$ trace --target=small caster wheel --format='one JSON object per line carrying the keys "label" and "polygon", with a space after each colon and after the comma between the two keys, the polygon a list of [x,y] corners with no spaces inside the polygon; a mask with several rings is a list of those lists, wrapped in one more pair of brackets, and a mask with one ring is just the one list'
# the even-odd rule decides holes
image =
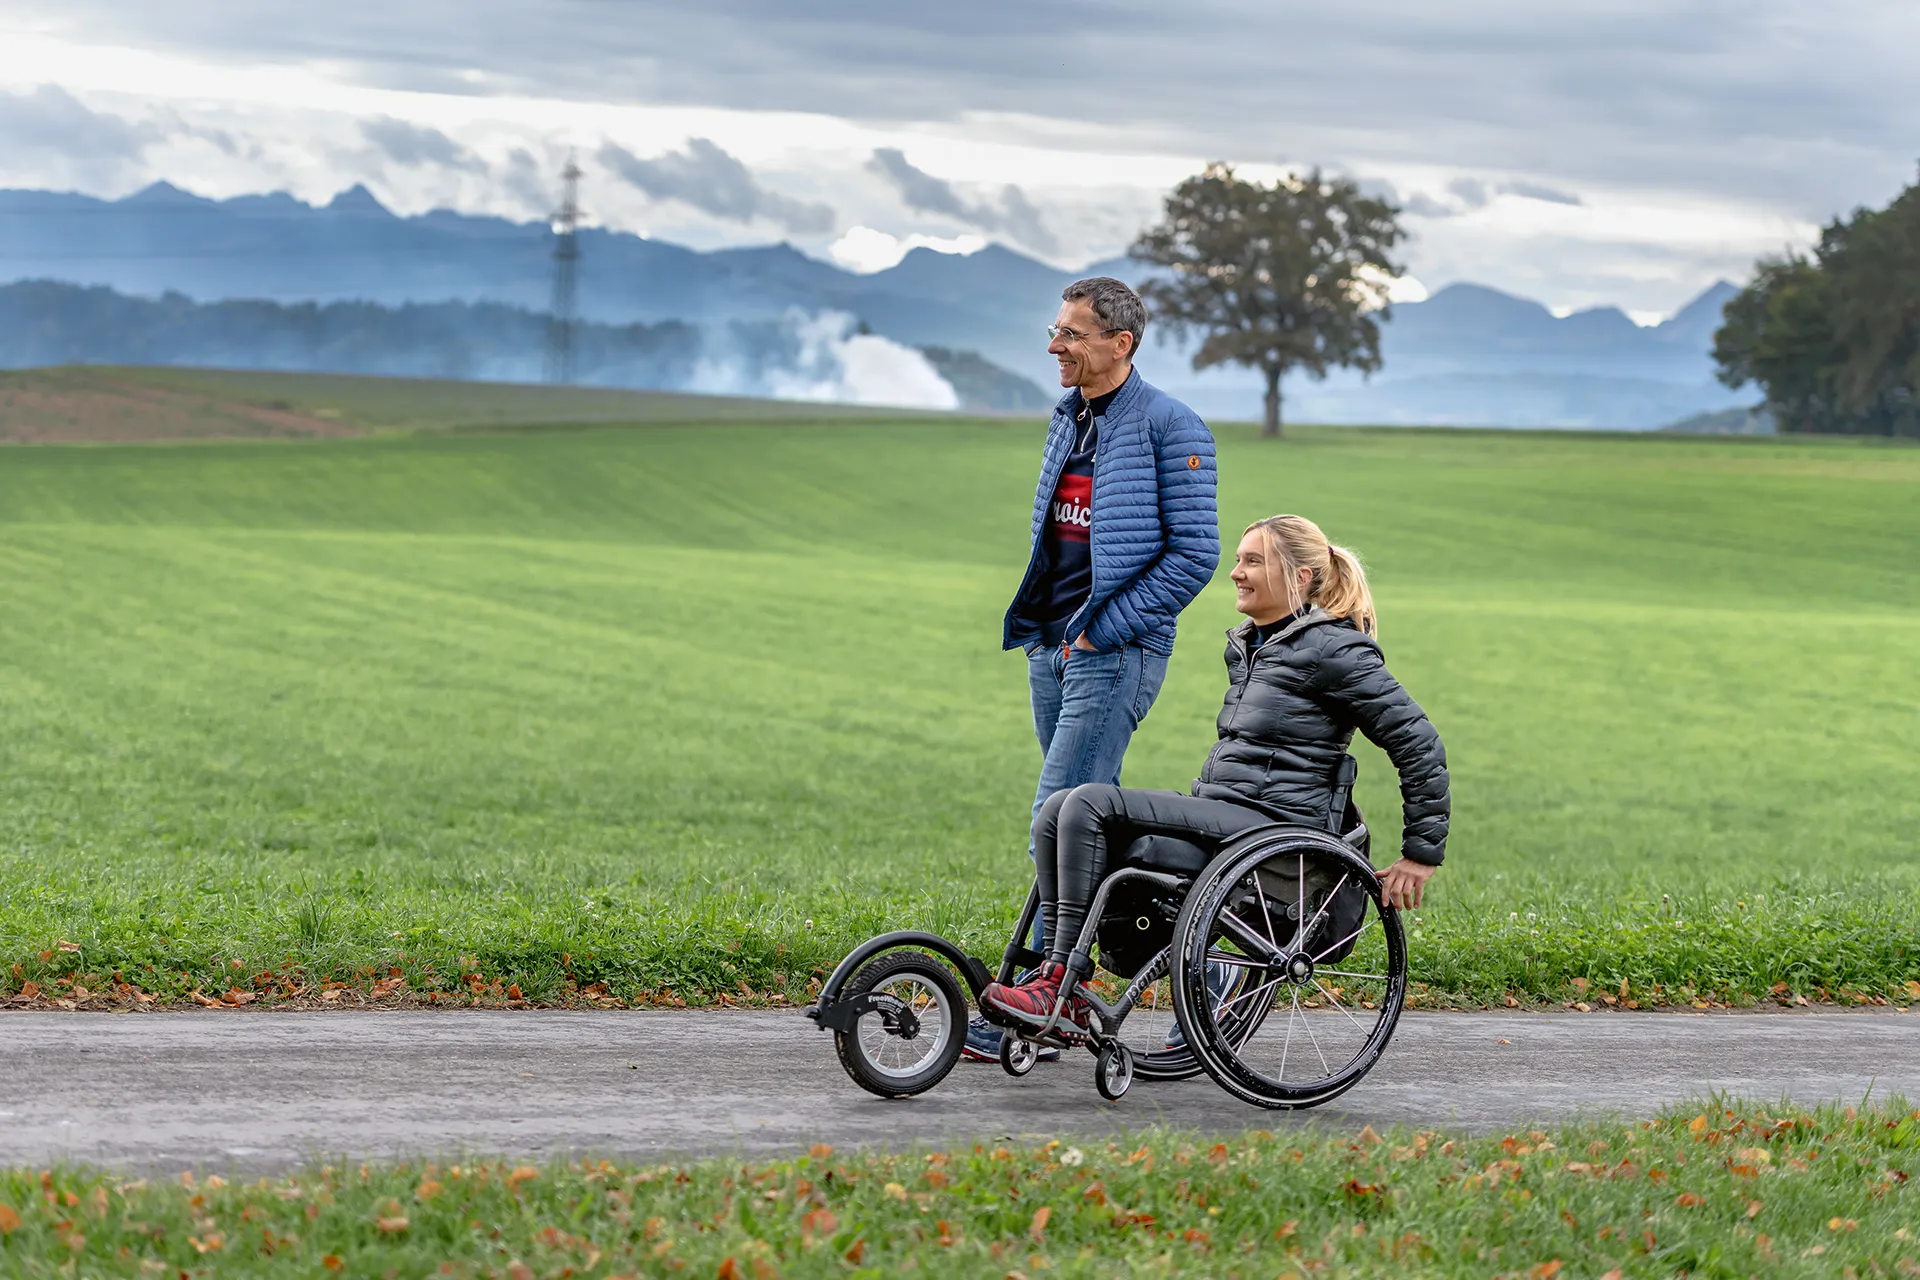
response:
{"label": "small caster wheel", "polygon": [[1003,1068],[1010,1076],[1021,1077],[1029,1073],[1038,1060],[1038,1047],[1008,1031],[1003,1033],[1000,1048],[1000,1061]]}
{"label": "small caster wheel", "polygon": [[1134,1068],[1133,1054],[1125,1044],[1115,1042],[1099,1051],[1096,1061],[1096,1087],[1101,1096],[1108,1101],[1118,1101],[1127,1091],[1132,1081]]}

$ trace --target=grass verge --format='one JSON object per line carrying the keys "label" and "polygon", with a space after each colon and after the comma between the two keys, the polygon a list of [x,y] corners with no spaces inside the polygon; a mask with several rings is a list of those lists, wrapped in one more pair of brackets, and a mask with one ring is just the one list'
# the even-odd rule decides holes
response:
{"label": "grass verge", "polygon": [[486,1161],[325,1166],[252,1184],[193,1178],[128,1180],[82,1167],[0,1174],[0,1264],[18,1275],[442,1275],[530,1280],[549,1276],[883,1276],[905,1272],[990,1277],[1161,1275],[1336,1277],[1394,1273],[1426,1277],[1907,1276],[1920,1275],[1920,1218],[1911,1177],[1920,1167],[1920,1114],[1896,1099],[1882,1105],[1804,1111],[1720,1102],[1639,1124],[1581,1124],[1474,1139],[1435,1132],[1250,1134],[1218,1144],[1164,1131],[1120,1142],[882,1154],[815,1149],[803,1158],[747,1166],[724,1160],[646,1167],[592,1161],[539,1168]]}
{"label": "grass verge", "polygon": [[[62,935],[20,959],[0,981],[0,999],[15,1006],[134,1009],[173,1002],[260,1007],[420,1003],[465,1006],[683,1007],[695,1004],[765,1007],[808,1003],[833,965],[862,940],[890,928],[924,927],[947,934],[995,965],[1013,924],[1008,897],[974,896],[849,903],[824,919],[796,918],[794,906],[743,895],[691,891],[682,909],[601,890],[586,902],[502,891],[491,920],[452,922],[430,895],[406,909],[392,899],[346,893],[333,900],[310,888],[261,917],[233,911],[225,893],[187,898],[206,918],[187,918],[176,903],[157,920],[134,905],[95,911],[80,941]],[[1674,896],[1548,880],[1414,912],[1409,920],[1413,1008],[1562,1007],[1579,1009],[1739,1008],[1760,1005],[1911,1006],[1920,999],[1918,896],[1902,882],[1879,886],[1865,877],[1848,880],[1795,878],[1754,885],[1741,899],[1699,889]],[[20,885],[4,894],[17,906],[37,891]],[[41,937],[74,922],[54,917]]]}

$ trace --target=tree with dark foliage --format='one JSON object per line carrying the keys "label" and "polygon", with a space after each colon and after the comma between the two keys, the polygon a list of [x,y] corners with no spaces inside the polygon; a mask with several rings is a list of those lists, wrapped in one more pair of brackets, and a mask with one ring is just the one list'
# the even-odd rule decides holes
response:
{"label": "tree with dark foliage", "polygon": [[1768,407],[1783,431],[1920,436],[1920,184],[1906,189],[1885,210],[1861,210],[1826,227],[1811,258],[1796,253],[1760,261],[1754,282],[1727,304],[1713,347],[1720,379],[1733,388],[1756,381],[1764,390]]}
{"label": "tree with dark foliage", "polygon": [[1324,176],[1318,169],[1305,176],[1290,174],[1268,186],[1239,178],[1222,162],[1181,183],[1167,199],[1163,220],[1143,233],[1129,251],[1134,258],[1165,269],[1140,289],[1158,320],[1177,336],[1197,330],[1202,340],[1192,362],[1196,370],[1228,362],[1259,369],[1266,379],[1264,436],[1281,434],[1281,378],[1296,367],[1322,379],[1332,367],[1354,367],[1369,373],[1381,367],[1378,319],[1387,317],[1386,286],[1402,268],[1388,256],[1404,235],[1393,203],[1363,194],[1352,180]]}

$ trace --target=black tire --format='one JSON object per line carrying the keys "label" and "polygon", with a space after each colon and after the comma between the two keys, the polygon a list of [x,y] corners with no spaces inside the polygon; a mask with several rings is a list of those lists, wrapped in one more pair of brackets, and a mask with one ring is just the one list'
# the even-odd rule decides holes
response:
{"label": "black tire", "polygon": [[1135,1073],[1134,1054],[1125,1044],[1113,1043],[1099,1051],[1096,1060],[1096,1087],[1101,1096],[1109,1102],[1118,1102],[1127,1092]]}
{"label": "black tire", "polygon": [[935,1087],[960,1059],[966,1032],[966,1002],[958,982],[945,964],[919,951],[902,950],[883,954],[855,972],[841,991],[843,1001],[876,992],[895,996],[911,1014],[915,1023],[909,1036],[889,1026],[887,1016],[875,1009],[863,1014],[851,1031],[835,1033],[836,1049],[842,1065],[852,1079],[867,1091],[886,1098],[911,1097]]}
{"label": "black tire", "polygon": [[1022,1039],[1009,1030],[1003,1030],[999,1053],[1000,1064],[1008,1075],[1018,1078],[1030,1073],[1038,1061],[1038,1048],[1032,1043]]}
{"label": "black tire", "polygon": [[[1335,837],[1303,828],[1263,833],[1226,849],[1195,882],[1176,924],[1170,967],[1176,1017],[1201,1067],[1225,1089],[1245,1101],[1274,1110],[1319,1106],[1352,1088],[1375,1064],[1389,1043],[1405,999],[1406,945],[1398,912],[1383,902],[1378,877],[1363,857]],[[1250,975],[1237,995],[1217,996],[1204,979],[1209,966],[1242,968]],[[1263,1038],[1258,1034],[1276,1006],[1287,1016]],[[1297,1036],[1303,1036],[1298,1057],[1291,1053]]]}

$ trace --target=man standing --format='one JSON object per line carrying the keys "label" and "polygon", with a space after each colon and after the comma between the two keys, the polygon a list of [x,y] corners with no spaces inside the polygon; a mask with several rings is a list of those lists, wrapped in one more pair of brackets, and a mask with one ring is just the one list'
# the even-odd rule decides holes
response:
{"label": "man standing", "polygon": [[[1033,810],[1055,792],[1090,782],[1117,784],[1129,739],[1157,696],[1173,646],[1178,613],[1211,581],[1219,556],[1214,441],[1195,412],[1144,381],[1132,366],[1148,317],[1139,296],[1120,280],[1098,276],[1067,286],[1048,348],[1069,391],[1056,406],[1048,432],[1035,499],[1029,567],[1005,619],[1003,646],[1027,651],[1034,726],[1044,755]],[[997,1056],[1000,1030],[978,1019],[967,1036],[969,1057]],[[1045,950],[1037,921],[1034,947]]]}

